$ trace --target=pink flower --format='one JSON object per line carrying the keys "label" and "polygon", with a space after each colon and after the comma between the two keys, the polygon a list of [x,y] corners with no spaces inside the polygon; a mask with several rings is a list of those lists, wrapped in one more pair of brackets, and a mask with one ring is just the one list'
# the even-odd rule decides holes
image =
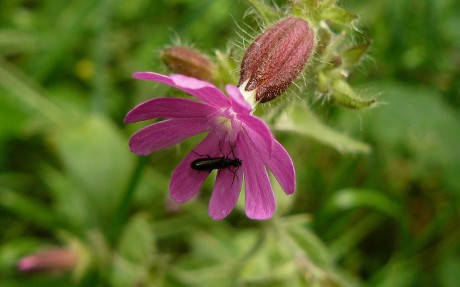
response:
{"label": "pink flower", "polygon": [[130,123],[156,118],[170,118],[145,127],[132,136],[129,143],[131,151],[140,155],[146,155],[163,148],[174,145],[189,137],[208,131],[207,136],[188,154],[172,173],[170,184],[170,195],[178,203],[186,202],[196,195],[209,173],[208,171],[198,171],[191,168],[191,162],[202,157],[226,157],[239,159],[242,163],[240,167],[219,168],[209,206],[209,215],[214,219],[223,219],[232,211],[239,197],[243,178],[245,183],[245,206],[247,217],[254,219],[268,219],[273,215],[276,205],[272,188],[266,168],[269,168],[287,195],[295,191],[295,172],[291,158],[283,147],[276,140],[266,124],[262,120],[251,114],[252,109],[235,86],[231,85],[226,86],[228,97],[212,84],[186,76],[175,74],[167,76],[151,72],[138,72],[133,75],[134,78],[162,83],[181,90],[199,99],[200,101],[176,98],[155,98],[142,103],[131,110],[125,118],[125,122]]}

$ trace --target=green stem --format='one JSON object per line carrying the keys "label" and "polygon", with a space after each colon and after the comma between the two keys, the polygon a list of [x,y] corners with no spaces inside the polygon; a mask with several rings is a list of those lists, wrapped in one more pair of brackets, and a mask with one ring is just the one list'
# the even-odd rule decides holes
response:
{"label": "green stem", "polygon": [[124,192],[116,209],[115,212],[112,223],[112,227],[110,237],[110,241],[114,246],[116,243],[120,233],[123,226],[127,218],[129,209],[133,200],[136,189],[139,183],[145,166],[149,158],[143,156],[139,156],[137,163],[129,182],[127,187]]}

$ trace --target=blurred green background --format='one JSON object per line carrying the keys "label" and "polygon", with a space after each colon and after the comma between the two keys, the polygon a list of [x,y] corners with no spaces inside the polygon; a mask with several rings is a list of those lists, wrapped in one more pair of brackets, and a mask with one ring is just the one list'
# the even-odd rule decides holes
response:
{"label": "blurred green background", "polygon": [[[179,206],[168,200],[169,175],[197,139],[140,159],[128,151],[128,136],[145,124],[125,125],[122,117],[136,104],[148,98],[172,94],[165,86],[131,80],[132,72],[147,70],[168,73],[158,58],[161,49],[179,40],[211,55],[215,49],[225,50],[240,42],[241,29],[259,31],[245,1],[220,0],[42,1],[2,0],[0,8],[0,286],[367,286],[460,286],[460,80],[460,2],[455,0],[343,1],[341,5],[360,16],[357,37],[372,39],[369,56],[351,76],[351,81],[364,95],[377,96],[383,104],[374,108],[355,111],[313,103],[327,124],[369,144],[373,150],[367,154],[347,154],[297,134],[281,133],[276,135],[290,153],[296,166],[298,187],[295,196],[286,198],[276,185],[278,208],[274,219],[262,222],[247,220],[241,204],[226,220],[215,222],[208,217],[206,208],[213,181],[208,181],[198,199]],[[17,270],[16,264],[22,257],[55,247],[68,248],[78,259],[71,271],[24,273]],[[131,206],[123,206],[123,195],[133,190],[134,200]],[[286,1],[276,1],[281,7]]]}

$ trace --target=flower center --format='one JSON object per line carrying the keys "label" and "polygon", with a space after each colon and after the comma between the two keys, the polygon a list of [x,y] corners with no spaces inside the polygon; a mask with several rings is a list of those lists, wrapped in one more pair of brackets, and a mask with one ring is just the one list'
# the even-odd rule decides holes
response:
{"label": "flower center", "polygon": [[237,117],[235,113],[230,109],[226,109],[221,111],[217,114],[209,118],[209,130],[213,132],[221,139],[223,139],[228,142],[235,143],[238,133],[241,128],[241,121]]}

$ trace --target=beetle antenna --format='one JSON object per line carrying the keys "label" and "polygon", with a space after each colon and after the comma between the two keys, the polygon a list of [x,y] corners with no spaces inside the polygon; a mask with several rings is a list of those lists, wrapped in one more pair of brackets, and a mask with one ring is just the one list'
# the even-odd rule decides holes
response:
{"label": "beetle antenna", "polygon": [[[192,148],[192,152],[196,155],[200,157],[204,157],[206,155],[202,155],[198,153],[194,150]],[[210,155],[206,156],[209,157],[209,156]]]}
{"label": "beetle antenna", "polygon": [[221,140],[219,140],[219,149],[222,155],[223,157],[224,155],[224,154],[221,147]]}
{"label": "beetle antenna", "polygon": [[231,150],[227,156],[227,158],[230,153],[233,155],[233,159],[236,159],[236,157],[234,153],[234,148],[236,147],[236,143],[235,145],[229,147],[231,147]]}

